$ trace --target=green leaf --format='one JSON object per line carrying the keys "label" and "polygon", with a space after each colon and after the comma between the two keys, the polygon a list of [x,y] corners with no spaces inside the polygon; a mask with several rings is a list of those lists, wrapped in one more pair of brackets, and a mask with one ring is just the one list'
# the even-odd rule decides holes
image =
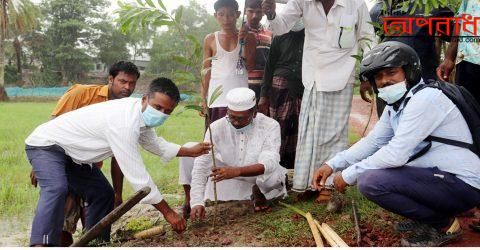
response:
{"label": "green leaf", "polygon": [[203,112],[203,108],[201,106],[197,105],[187,105],[183,108],[185,108],[185,110],[196,110],[201,112],[202,110]]}
{"label": "green leaf", "polygon": [[191,61],[187,58],[182,56],[173,56],[173,60],[177,61],[178,62],[183,65],[188,66],[192,66],[192,65]]}
{"label": "green leaf", "polygon": [[162,0],[159,0],[157,1],[159,6],[165,11],[167,11],[166,7],[164,6],[166,5],[164,5]]}
{"label": "green leaf", "polygon": [[175,23],[169,20],[162,19],[158,19],[156,20],[151,24],[157,27],[166,26],[173,26],[174,24]]}
{"label": "green leaf", "polygon": [[213,92],[211,96],[210,101],[208,106],[210,107],[215,101],[223,92],[222,90],[222,86],[218,86]]}
{"label": "green leaf", "polygon": [[350,56],[356,59],[356,60],[361,62],[363,58],[362,56],[358,55],[352,55]]}
{"label": "green leaf", "polygon": [[155,8],[156,8],[156,7],[152,0],[146,0],[146,2],[150,7]]}
{"label": "green leaf", "polygon": [[145,6],[144,3],[140,0],[136,0],[137,4],[140,6],[144,7]]}
{"label": "green leaf", "polygon": [[178,24],[179,22],[180,24],[181,20],[183,13],[184,7],[183,5],[179,5],[181,6],[176,10],[175,15],[175,20]]}

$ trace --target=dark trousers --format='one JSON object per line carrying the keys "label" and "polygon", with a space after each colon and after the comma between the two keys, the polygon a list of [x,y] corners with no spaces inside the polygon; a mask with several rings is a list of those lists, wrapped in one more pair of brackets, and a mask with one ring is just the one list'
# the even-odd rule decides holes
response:
{"label": "dark trousers", "polygon": [[413,220],[416,220],[436,228],[440,228],[448,226],[451,218],[472,208],[480,203],[480,190],[477,189],[467,184],[452,174],[441,171],[436,167],[430,168],[400,167],[400,168],[385,169],[379,170],[369,170],[360,175],[358,179],[358,187],[361,193],[370,200],[387,210]]}
{"label": "dark trousers", "polygon": [[[65,202],[67,194],[70,191],[82,197],[87,204],[86,209],[86,229],[90,229],[106,215],[113,210],[114,200],[114,194],[113,189],[103,174],[98,168],[87,165],[79,165],[74,163],[65,153],[61,147],[55,145],[46,147],[35,147],[27,146],[26,152],[40,187],[40,196],[33,221],[30,241],[30,245],[59,245],[59,241],[61,233],[63,227]],[[110,237],[110,227],[103,231],[99,238],[100,240],[109,241]]]}
{"label": "dark trousers", "polygon": [[480,72],[480,65],[474,64],[466,61],[462,61],[457,65],[456,70],[456,84],[464,87],[474,96],[478,103],[480,103],[480,84],[479,80]]}

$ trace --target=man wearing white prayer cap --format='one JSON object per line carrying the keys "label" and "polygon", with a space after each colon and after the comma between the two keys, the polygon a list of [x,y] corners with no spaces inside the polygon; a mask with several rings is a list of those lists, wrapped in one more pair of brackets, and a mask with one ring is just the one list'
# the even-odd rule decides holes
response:
{"label": "man wearing white prayer cap", "polygon": [[281,143],[280,128],[278,122],[260,113],[257,114],[255,92],[247,88],[234,88],[226,94],[227,106],[227,116],[218,120],[211,124],[211,131],[207,130],[204,141],[210,141],[210,131],[212,134],[217,168],[212,171],[213,163],[211,155],[204,155],[195,159],[192,173],[191,192],[191,199],[190,203],[192,208],[190,215],[191,220],[202,219],[205,215],[204,200],[214,200],[213,187],[212,181],[216,181],[218,200],[224,201],[237,200],[253,200],[255,212],[268,209],[267,200],[286,195],[285,179],[287,170],[279,164],[280,160],[279,152]]}

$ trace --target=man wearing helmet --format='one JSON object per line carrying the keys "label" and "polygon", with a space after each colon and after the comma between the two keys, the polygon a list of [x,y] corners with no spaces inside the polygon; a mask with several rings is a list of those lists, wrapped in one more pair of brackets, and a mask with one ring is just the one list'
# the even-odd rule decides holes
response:
{"label": "man wearing helmet", "polygon": [[424,141],[430,135],[468,143],[473,143],[472,135],[462,114],[452,101],[440,89],[426,88],[416,91],[424,83],[421,77],[421,67],[419,57],[412,48],[407,45],[393,41],[380,44],[367,53],[361,63],[360,76],[365,80],[369,80],[380,98],[387,102],[387,106],[375,127],[367,136],[347,150],[339,153],[315,172],[312,185],[318,190],[322,188],[327,178],[334,173],[334,187],[342,193],[347,186],[357,184],[360,192],[370,200],[389,211],[407,217],[408,221],[397,223],[395,229],[401,232],[410,232],[402,241],[402,246],[440,246],[458,238],[462,233],[455,216],[480,204],[480,158],[470,150],[442,143]]}

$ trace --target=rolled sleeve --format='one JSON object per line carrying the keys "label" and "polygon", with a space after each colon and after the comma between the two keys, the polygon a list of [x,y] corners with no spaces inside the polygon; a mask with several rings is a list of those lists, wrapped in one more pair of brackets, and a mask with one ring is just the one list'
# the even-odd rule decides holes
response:
{"label": "rolled sleeve", "polygon": [[156,133],[155,133],[154,129],[150,128],[142,131],[139,139],[139,143],[143,148],[151,153],[161,157],[164,162],[166,163],[170,161],[175,157],[176,157],[181,147],[180,145],[173,143],[167,141],[161,137],[157,137]]}
{"label": "rolled sleeve", "polygon": [[281,35],[289,32],[300,18],[302,18],[303,10],[304,0],[290,0],[286,5],[282,12],[283,13],[277,13],[276,17],[272,20],[267,20],[267,28],[275,35]]}
{"label": "rolled sleeve", "polygon": [[[204,196],[207,182],[213,163],[211,154],[206,154],[200,156],[196,158],[194,162],[194,166],[192,171],[191,194],[191,199],[190,203],[192,208],[198,205],[205,206],[204,200]],[[206,142],[210,142],[209,131],[207,130],[204,141]]]}

